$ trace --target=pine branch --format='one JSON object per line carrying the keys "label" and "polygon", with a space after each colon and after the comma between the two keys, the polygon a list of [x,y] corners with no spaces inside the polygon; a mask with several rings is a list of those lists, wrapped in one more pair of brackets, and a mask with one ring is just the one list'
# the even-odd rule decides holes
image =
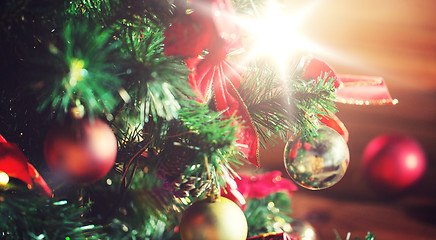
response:
{"label": "pine branch", "polygon": [[95,226],[81,217],[90,207],[80,208],[76,205],[63,200],[42,197],[29,191],[16,193],[0,191],[0,230],[1,236],[10,239],[64,239],[68,237],[72,239],[99,239],[103,236],[98,233],[100,227]]}
{"label": "pine branch", "polygon": [[110,41],[111,35],[108,31],[102,31],[85,23],[81,22],[77,23],[69,22],[64,28],[62,36],[62,43],[58,47],[51,43],[48,47],[53,56],[49,61],[53,65],[55,74],[39,81],[35,85],[41,92],[40,98],[42,102],[40,110],[48,107],[57,113],[58,118],[63,118],[68,111],[70,107],[83,105],[87,114],[91,116],[104,112],[110,113],[117,103],[116,92],[120,85],[120,79],[117,77],[112,65],[117,61],[116,52],[118,46]]}
{"label": "pine branch", "polygon": [[[119,191],[121,183],[121,175],[115,172],[111,173],[103,180],[87,188],[87,194],[94,203],[89,217],[93,217],[100,220],[96,222],[105,227],[101,230],[112,238],[119,239],[169,239],[175,234],[173,230],[178,223],[179,219],[177,217],[188,203],[177,200],[171,193],[161,189],[161,180],[157,178],[152,166],[145,164],[147,170],[138,169],[129,187],[123,195],[120,195]],[[148,159],[145,161],[152,161],[152,159]],[[159,225],[159,229],[155,228]]]}
{"label": "pine branch", "polygon": [[[236,160],[235,134],[236,128],[232,123],[233,119],[224,119],[221,114],[211,110],[206,106],[197,103],[191,99],[191,106],[179,110],[178,118],[170,121],[160,118],[148,122],[152,125],[159,123],[166,127],[159,128],[162,132],[157,131],[155,126],[150,127],[151,132],[144,132],[143,141],[138,143],[136,148],[130,143],[126,143],[126,155],[131,156],[133,152],[140,151],[138,147],[144,142],[154,139],[161,139],[147,145],[143,145],[146,149],[147,155],[138,154],[134,159],[136,172],[128,188],[124,188],[121,176],[115,172],[110,178],[111,185],[107,187],[107,182],[101,181],[97,189],[94,185],[90,191],[91,200],[95,202],[94,214],[107,211],[107,207],[98,211],[99,206],[111,205],[115,207],[113,212],[115,216],[106,219],[112,219],[105,231],[122,239],[127,239],[131,237],[148,238],[155,235],[157,239],[170,239],[174,233],[173,228],[177,225],[179,220],[176,216],[195,199],[205,195],[181,197],[175,196],[173,192],[167,190],[163,184],[164,180],[155,177],[163,175],[159,171],[162,165],[170,164],[168,171],[180,171],[180,182],[195,176],[197,180],[193,183],[197,189],[201,183],[209,180],[218,188],[224,186],[226,176],[233,174],[232,166],[240,163]],[[120,191],[117,189],[125,189],[119,200],[109,203],[106,199]],[[126,168],[126,161],[120,160],[120,167]],[[156,231],[156,223],[160,226],[161,231]],[[204,159],[208,157],[208,167],[206,167]],[[123,158],[123,150],[119,157]],[[210,175],[206,172],[209,167]],[[120,215],[120,211],[126,213]],[[135,135],[140,135],[139,131]],[[175,158],[180,158],[177,162]]]}
{"label": "pine branch", "polygon": [[284,94],[277,82],[276,76],[274,72],[265,67],[260,69],[253,68],[249,70],[245,77],[242,87],[239,91],[246,105],[261,139],[261,143],[264,148],[266,148],[267,143],[274,143],[274,136],[278,136],[283,139],[286,139],[288,132],[292,130],[292,110],[289,105],[286,104]]}
{"label": "pine branch", "polygon": [[311,81],[306,81],[299,79],[289,79],[289,82],[283,84],[277,78],[274,72],[263,65],[261,68],[251,68],[245,75],[244,81],[239,91],[249,111],[255,126],[261,138],[261,143],[264,148],[268,143],[272,144],[275,140],[276,135],[286,142],[289,134],[293,135],[300,134],[302,138],[309,139],[315,136],[318,123],[319,116],[328,113],[336,111],[333,100],[335,98],[334,93],[333,78],[329,78],[327,73],[315,80]]}
{"label": "pine branch", "polygon": [[337,110],[334,103],[335,95],[334,81],[337,79],[328,77],[330,73],[324,73],[316,79],[309,81],[298,79],[292,84],[293,96],[297,110],[298,115],[296,119],[299,126],[298,129],[298,134],[300,134],[301,138],[310,141],[313,137],[317,136],[317,129],[319,124],[318,120],[324,115],[331,113],[335,113]]}
{"label": "pine branch", "polygon": [[[195,108],[183,109],[179,114],[185,128],[189,133],[182,144],[196,150],[196,155],[184,173],[187,176],[197,176],[206,181],[210,177],[213,185],[218,189],[225,186],[226,181],[225,177],[234,172],[231,168],[241,164],[237,158],[236,137],[235,138],[236,128],[233,124],[233,118],[225,119],[220,113],[212,111],[205,106],[200,106],[197,103]],[[209,166],[209,170],[210,176],[207,175],[207,168],[205,164],[205,159],[207,159]]]}
{"label": "pine branch", "polygon": [[77,0],[67,2],[67,13],[71,16],[81,19],[85,18],[95,23],[103,26],[106,28],[115,26],[121,22],[124,24],[131,26],[136,26],[140,27],[149,22],[155,25],[159,25],[162,27],[168,25],[169,20],[173,13],[175,7],[171,0],[143,0],[139,1],[125,0],[122,1],[118,0],[93,0],[89,1]]}
{"label": "pine branch", "polygon": [[249,231],[248,236],[257,236],[260,234],[274,232],[281,232],[285,231],[286,225],[290,223],[292,219],[289,215],[290,215],[290,206],[291,200],[288,194],[283,192],[278,192],[269,195],[262,199],[250,199],[248,202],[244,211],[248,224],[250,227]]}
{"label": "pine branch", "polygon": [[187,68],[178,60],[171,57],[164,56],[163,51],[163,30],[157,25],[149,24],[148,27],[144,26],[140,28],[128,25],[123,25],[119,28],[121,39],[125,39],[122,46],[123,51],[130,55],[130,59],[126,65],[122,76],[125,80],[125,88],[131,101],[126,104],[119,109],[125,113],[122,117],[130,122],[139,122],[142,124],[148,122],[150,113],[154,118],[158,117],[170,120],[177,117],[177,112],[183,105],[187,96],[192,95],[191,91],[186,84],[188,72]]}

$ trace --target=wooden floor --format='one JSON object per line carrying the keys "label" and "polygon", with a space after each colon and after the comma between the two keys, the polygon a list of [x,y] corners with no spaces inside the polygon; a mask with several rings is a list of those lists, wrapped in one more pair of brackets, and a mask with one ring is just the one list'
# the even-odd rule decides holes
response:
{"label": "wooden floor", "polygon": [[[374,75],[383,76],[392,96],[400,101],[396,106],[357,106],[338,104],[339,116],[350,132],[349,146],[351,157],[351,163],[344,178],[332,188],[317,192],[301,189],[295,194],[293,202],[294,217],[310,220],[319,233],[319,239],[336,239],[333,230],[337,229],[344,240],[347,232],[351,232],[353,237],[363,237],[367,231],[375,232],[377,239],[385,240],[420,239],[436,239],[436,9],[436,0],[404,0],[400,1],[388,0],[381,1],[373,0],[357,1],[339,0],[317,1],[302,28],[304,33],[325,49],[314,53],[328,62],[338,73]],[[399,198],[387,200],[378,195],[365,183],[361,167],[361,158],[363,150],[370,140],[383,133],[397,133],[409,135],[419,141],[426,151],[428,162],[427,171],[423,182],[409,193]],[[261,163],[263,168],[284,170],[282,157],[284,145],[280,143],[273,148],[261,152],[262,156]]]}
{"label": "wooden floor", "polygon": [[340,237],[345,240],[348,232],[350,232],[352,238],[357,237],[363,239],[367,232],[373,232],[376,238],[382,240],[400,240],[404,239],[423,240],[432,240],[436,239],[436,205],[428,200],[416,199],[410,199],[406,201],[394,202],[354,201],[325,197],[321,197],[313,193],[296,192],[292,198],[293,212],[292,216],[296,219],[302,221],[307,221],[315,230],[317,234],[317,239],[336,239],[335,230],[339,233]]}

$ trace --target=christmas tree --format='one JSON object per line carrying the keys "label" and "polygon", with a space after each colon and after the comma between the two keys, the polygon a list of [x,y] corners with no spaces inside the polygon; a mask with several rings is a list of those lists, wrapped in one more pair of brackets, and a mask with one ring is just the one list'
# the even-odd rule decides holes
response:
{"label": "christmas tree", "polygon": [[277,171],[255,174],[238,172],[242,165],[261,167],[259,148],[271,146],[278,139],[287,143],[284,153],[285,167],[293,181],[308,189],[323,189],[331,186],[340,180],[347,168],[349,157],[346,144],[348,133],[344,125],[335,115],[337,102],[356,104],[393,104],[382,78],[338,75],[324,61],[296,50],[302,39],[288,34],[282,40],[270,35],[272,16],[283,16],[278,24],[295,24],[299,17],[287,17],[293,8],[287,1],[219,0],[169,0],[17,1],[1,1],[0,39],[2,80],[0,86],[0,237],[8,239],[243,239],[273,232],[290,232],[290,195],[297,187]]}

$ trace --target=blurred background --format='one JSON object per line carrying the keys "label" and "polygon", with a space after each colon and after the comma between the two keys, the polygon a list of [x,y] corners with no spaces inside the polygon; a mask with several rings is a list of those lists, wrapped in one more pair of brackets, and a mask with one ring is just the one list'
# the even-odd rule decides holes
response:
{"label": "blurred background", "polygon": [[[361,106],[337,104],[338,116],[346,126],[350,134],[348,143],[351,157],[350,164],[344,178],[336,185],[326,190],[312,191],[300,187],[293,197],[293,217],[309,222],[314,227],[319,239],[335,239],[335,229],[344,240],[349,231],[352,237],[364,237],[367,231],[372,231],[378,239],[386,240],[395,239],[436,239],[436,43],[436,2],[429,0],[380,1],[372,0],[361,1],[331,0],[317,2],[306,17],[300,30],[304,35],[323,47],[324,51],[314,53],[314,55],[326,61],[338,73],[383,76],[393,98],[398,99],[398,104],[391,106]],[[362,163],[362,155],[369,142],[376,137],[388,133],[402,134],[413,138],[421,145],[425,152],[427,161],[422,181],[403,192],[394,196],[375,191],[366,181]],[[263,168],[283,170],[283,176],[287,176],[283,163],[283,154],[284,144],[277,144],[274,148],[261,151],[262,157],[261,164]]]}

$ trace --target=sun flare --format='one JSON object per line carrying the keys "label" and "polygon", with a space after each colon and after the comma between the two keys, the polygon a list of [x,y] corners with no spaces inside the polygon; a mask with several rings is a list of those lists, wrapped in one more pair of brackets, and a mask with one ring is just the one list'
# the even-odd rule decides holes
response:
{"label": "sun flare", "polygon": [[301,11],[292,11],[289,6],[285,6],[274,1],[270,1],[268,5],[265,14],[258,15],[254,18],[241,18],[239,22],[240,27],[246,31],[249,36],[254,40],[248,44],[251,46],[247,49],[249,52],[249,59],[260,57],[266,57],[272,61],[280,70],[285,71],[288,66],[289,68],[289,59],[298,52],[305,51],[310,51],[315,48],[313,43],[300,34],[299,29],[303,20],[313,5],[308,5]]}

